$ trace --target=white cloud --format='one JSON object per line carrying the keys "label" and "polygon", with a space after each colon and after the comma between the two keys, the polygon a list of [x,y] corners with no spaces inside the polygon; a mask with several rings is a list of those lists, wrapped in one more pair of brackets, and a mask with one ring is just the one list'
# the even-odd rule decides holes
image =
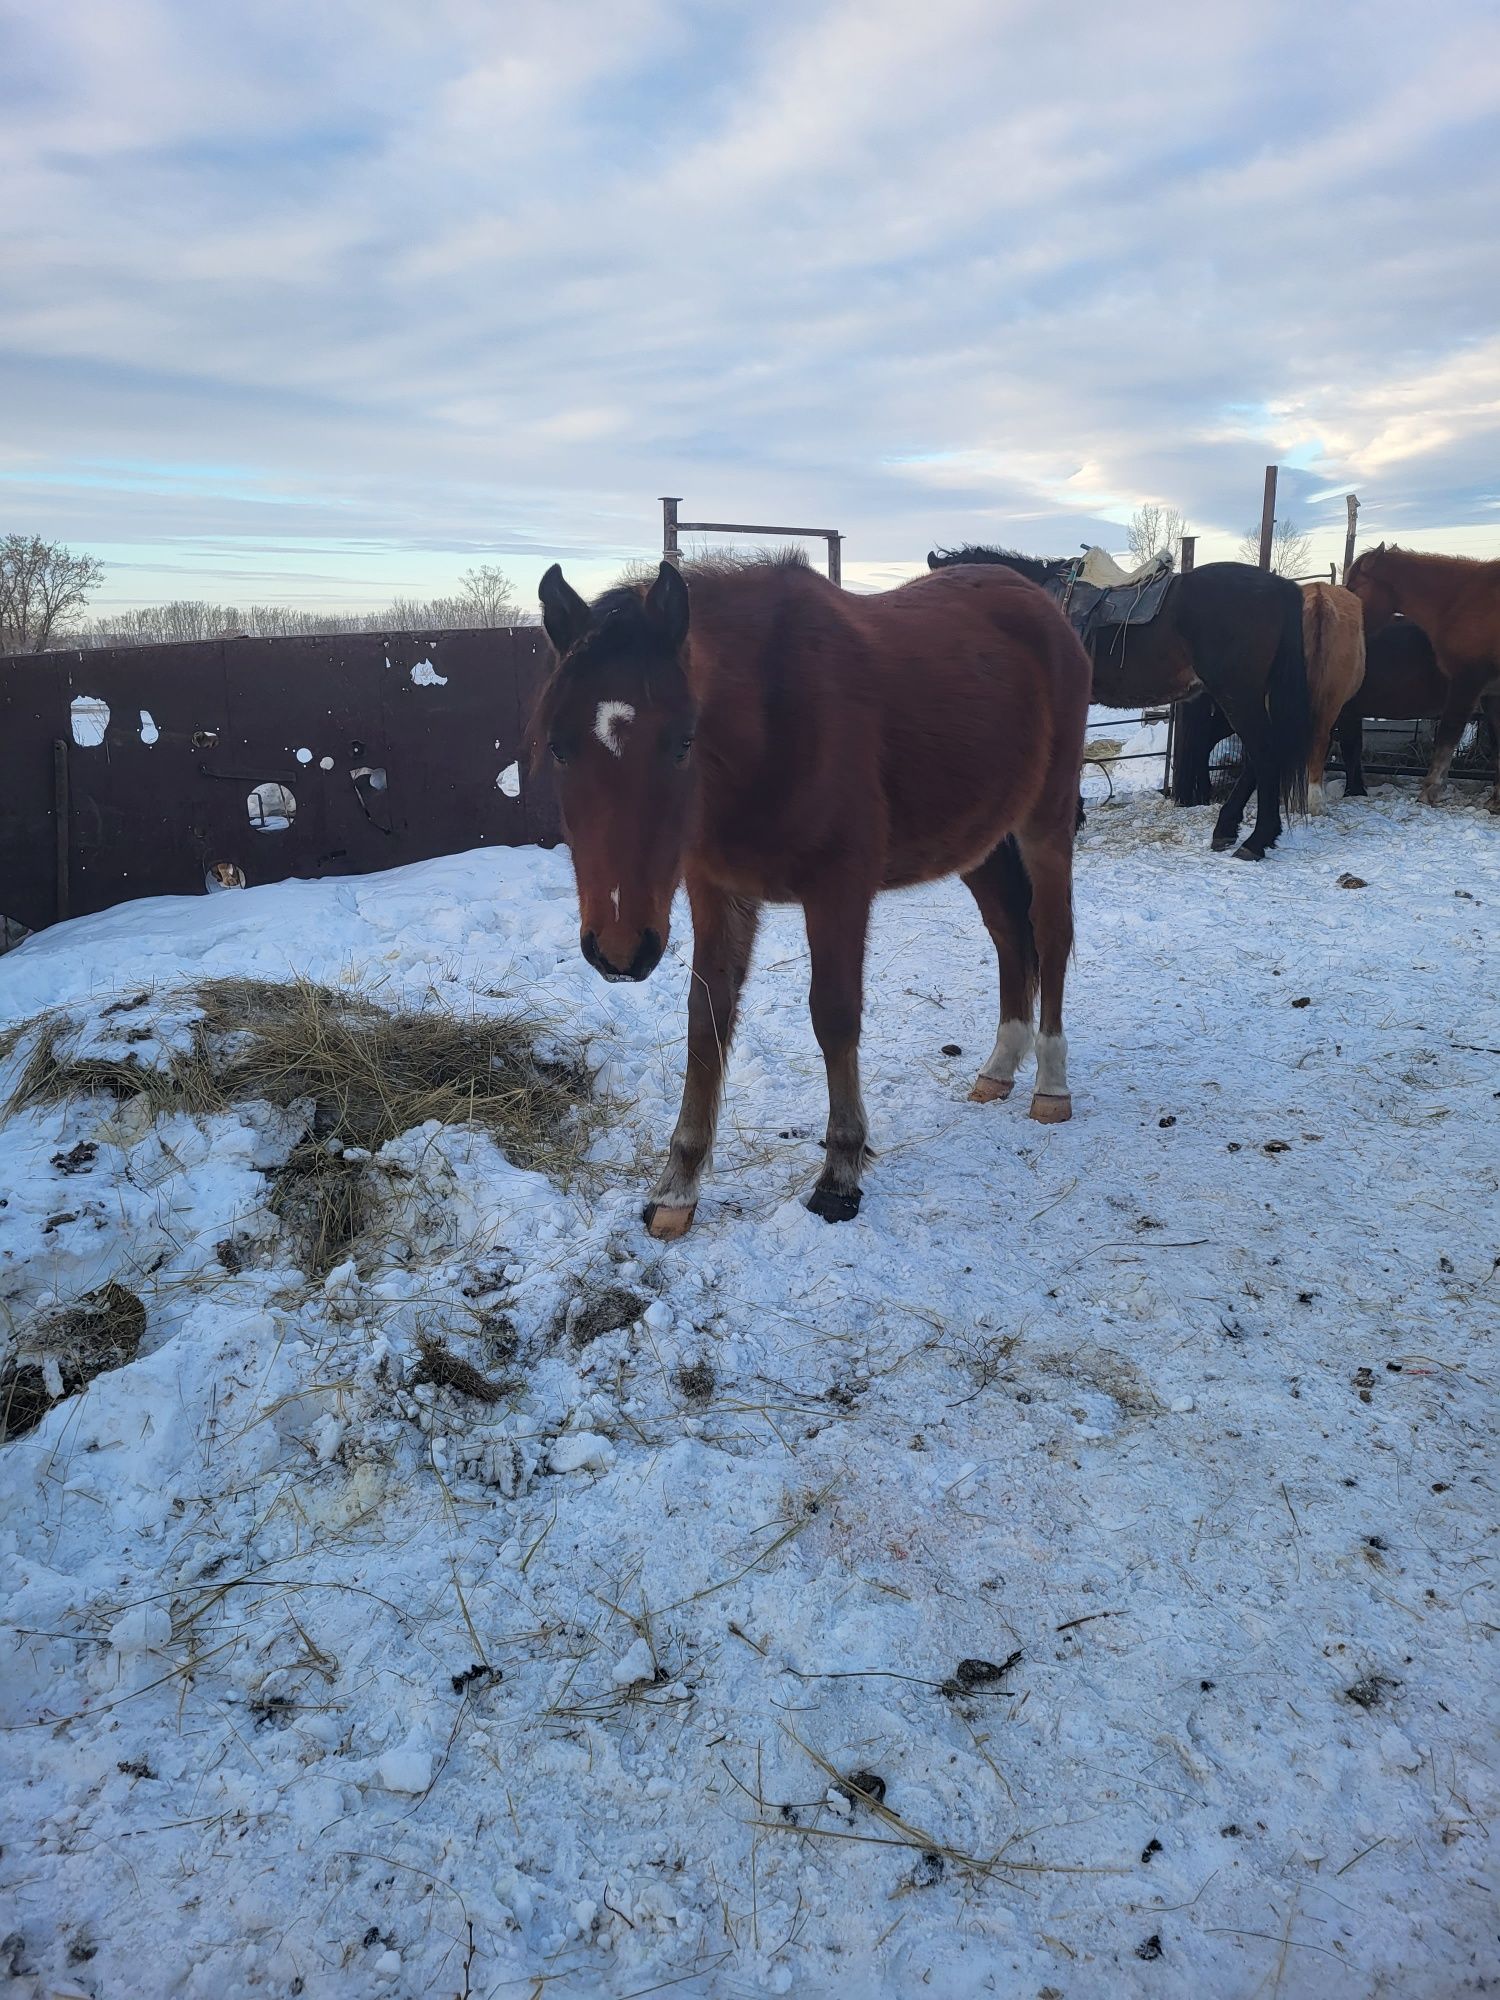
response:
{"label": "white cloud", "polygon": [[[8,419],[0,466],[6,518],[162,563],[226,564],[202,535],[384,548],[372,570],[460,568],[477,546],[510,550],[523,590],[554,553],[592,556],[598,573],[655,537],[655,495],[678,490],[692,513],[827,520],[846,530],[848,575],[898,570],[936,541],[985,536],[1066,549],[1152,495],[1181,504],[1204,533],[1236,537],[1257,509],[1261,465],[1281,457],[1287,501],[1332,533],[1347,481],[1388,521],[1460,529],[1495,519],[1500,282],[1490,251],[1500,34],[1483,0],[1420,18],[1392,0],[1306,12],[1279,1],[1199,10],[1190,27],[1165,4],[1070,20],[1024,0],[686,5],[630,0],[500,10],[473,0],[315,8],[268,0],[239,11],[84,1],[15,17],[21,56],[0,120],[0,158],[17,224],[0,335]],[[235,466],[233,480],[113,479],[104,461]]]}

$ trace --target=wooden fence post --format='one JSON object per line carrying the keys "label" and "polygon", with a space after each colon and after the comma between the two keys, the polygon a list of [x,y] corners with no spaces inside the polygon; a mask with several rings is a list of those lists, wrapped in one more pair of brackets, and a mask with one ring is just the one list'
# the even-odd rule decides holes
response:
{"label": "wooden fence post", "polygon": [[1272,560],[1278,467],[1272,464],[1266,468],[1259,546],[1258,565],[1263,570],[1270,570]]}
{"label": "wooden fence post", "polygon": [[1197,536],[1193,535],[1183,535],[1180,541],[1180,550],[1179,573],[1186,574],[1193,570],[1195,563],[1195,548]]}
{"label": "wooden fence post", "polygon": [[829,580],[836,585],[841,585],[842,576],[841,563],[841,554],[842,534],[830,533],[827,537],[827,568]]}
{"label": "wooden fence post", "polygon": [[678,536],[678,510],[681,496],[662,496],[663,524],[662,559],[676,567],[680,567],[680,552]]}
{"label": "wooden fence post", "polygon": [[1351,493],[1346,495],[1347,523],[1342,576],[1341,580],[1346,582],[1349,570],[1354,558],[1357,522],[1359,503],[1357,495]]}

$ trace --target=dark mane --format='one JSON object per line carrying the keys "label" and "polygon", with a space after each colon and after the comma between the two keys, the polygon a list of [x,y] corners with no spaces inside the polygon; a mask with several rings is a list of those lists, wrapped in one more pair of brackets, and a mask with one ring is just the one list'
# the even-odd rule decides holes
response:
{"label": "dark mane", "polygon": [[787,545],[779,548],[742,555],[732,551],[709,551],[698,557],[685,557],[679,566],[690,582],[694,576],[709,576],[740,573],[758,570],[807,569],[811,567],[806,551],[796,545]]}
{"label": "dark mane", "polygon": [[955,548],[934,550],[928,556],[929,570],[971,564],[999,564],[1012,569],[1036,582],[1045,582],[1061,565],[1062,559],[1039,559],[1011,550],[979,545],[965,544]]}

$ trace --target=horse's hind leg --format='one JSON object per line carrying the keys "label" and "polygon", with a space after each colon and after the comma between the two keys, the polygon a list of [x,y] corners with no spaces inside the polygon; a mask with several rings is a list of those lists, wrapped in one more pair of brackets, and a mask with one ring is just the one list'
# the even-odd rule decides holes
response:
{"label": "horse's hind leg", "polygon": [[812,1212],[833,1223],[857,1216],[862,1198],[859,1176],[866,1159],[868,1127],[860,1088],[858,1053],[862,1011],[862,977],[871,896],[861,888],[834,883],[803,904],[811,959],[810,1009],[814,1031],[825,1060],[829,1098],[824,1167],[807,1205]]}
{"label": "horse's hind leg", "polygon": [[1040,1122],[1060,1123],[1072,1117],[1067,1072],[1067,1046],[1063,1023],[1063,1001],[1067,967],[1073,944],[1072,887],[1072,832],[1050,828],[1044,831],[1028,830],[1016,836],[1020,857],[1031,884],[1030,919],[1038,966],[1040,997],[1039,1030],[1036,1041],[1036,1084],[1029,1115]]}
{"label": "horse's hind leg", "polygon": [[1256,798],[1255,820],[1247,837],[1234,851],[1236,858],[1259,861],[1280,836],[1282,825],[1280,806],[1280,777],[1274,739],[1264,712],[1253,720],[1233,718],[1242,743],[1244,760],[1241,775],[1217,822],[1212,845],[1216,852],[1230,846],[1238,833],[1241,816],[1253,790]]}
{"label": "horse's hind leg", "polygon": [[759,904],[729,896],[690,879],[688,885],[694,924],[694,960],[689,1000],[688,1057],[681,1108],[666,1164],[652,1192],[644,1216],[650,1235],[665,1240],[680,1238],[690,1228],[698,1200],[701,1177],[712,1150],[727,1052],[734,1030],[740,991],[747,973],[759,919]]}
{"label": "horse's hind leg", "polygon": [[971,1099],[984,1103],[1010,1097],[1017,1067],[1032,1051],[1037,965],[1030,919],[1031,886],[1014,839],[1007,838],[976,868],[962,877],[973,896],[996,950],[999,970],[1000,1021],[994,1048],[970,1092]]}

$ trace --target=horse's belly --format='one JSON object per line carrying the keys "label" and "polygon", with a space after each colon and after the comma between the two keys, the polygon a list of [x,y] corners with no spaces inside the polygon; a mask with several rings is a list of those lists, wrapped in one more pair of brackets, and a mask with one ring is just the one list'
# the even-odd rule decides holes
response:
{"label": "horse's belly", "polygon": [[930,787],[907,790],[893,785],[888,792],[890,811],[882,884],[884,888],[906,887],[969,870],[983,860],[1006,834],[1029,816],[1042,790],[1041,772],[1019,768],[997,748],[994,758],[969,771],[944,770]]}
{"label": "horse's belly", "polygon": [[1120,710],[1175,703],[1197,690],[1200,685],[1188,649],[1178,642],[1150,644],[1139,635],[1152,629],[1125,627],[1122,641],[1096,646],[1092,655],[1092,702]]}

